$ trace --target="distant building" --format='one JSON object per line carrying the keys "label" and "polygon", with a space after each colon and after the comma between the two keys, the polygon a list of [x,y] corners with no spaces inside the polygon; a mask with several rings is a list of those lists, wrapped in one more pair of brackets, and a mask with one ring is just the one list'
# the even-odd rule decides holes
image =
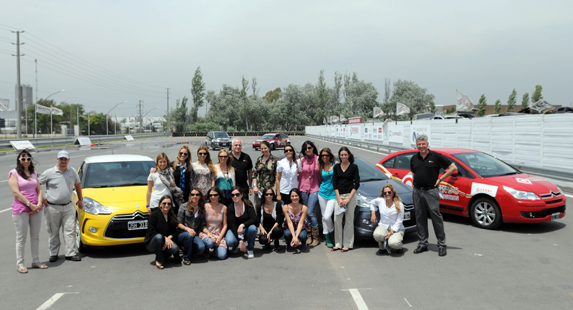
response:
{"label": "distant building", "polygon": [[[22,93],[22,102],[23,108],[26,108],[31,105],[34,104],[33,94],[33,90],[32,86],[26,84],[22,84],[24,85],[21,85]],[[17,93],[15,93],[15,103],[17,100]],[[15,87],[15,91],[17,92],[17,84]],[[16,110],[16,108],[13,109]]]}
{"label": "distant building", "polygon": [[8,111],[10,108],[10,101],[11,100],[7,99],[0,98],[0,111]]}

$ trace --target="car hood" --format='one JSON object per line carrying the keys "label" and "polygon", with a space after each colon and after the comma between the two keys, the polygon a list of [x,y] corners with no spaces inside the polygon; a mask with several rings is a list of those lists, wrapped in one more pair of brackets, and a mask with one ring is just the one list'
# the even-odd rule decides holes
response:
{"label": "car hood", "polygon": [[530,175],[529,174],[521,173],[521,174],[493,177],[485,178],[489,181],[497,183],[501,186],[505,185],[513,188],[517,190],[533,192],[539,195],[546,194],[559,191],[558,187],[552,183],[539,177]]}
{"label": "car hood", "polygon": [[408,205],[412,205],[412,188],[408,186],[401,182],[394,180],[377,180],[373,181],[361,182],[357,193],[364,197],[372,200],[373,199],[378,198],[382,190],[383,186],[389,183],[395,188],[403,204]]}
{"label": "car hood", "polygon": [[147,185],[141,185],[137,186],[116,187],[106,188],[87,188],[82,190],[83,196],[90,198],[105,206],[111,206],[109,207],[130,205],[134,206],[138,204],[145,209],[146,199]]}

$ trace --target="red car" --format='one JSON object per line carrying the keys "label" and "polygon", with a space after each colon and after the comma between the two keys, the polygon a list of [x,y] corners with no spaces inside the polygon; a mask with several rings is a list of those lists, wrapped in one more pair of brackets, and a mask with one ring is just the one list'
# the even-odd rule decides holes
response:
{"label": "red car", "polygon": [[[565,217],[566,197],[557,186],[541,178],[523,173],[512,166],[488,154],[475,150],[451,148],[431,149],[444,155],[454,162],[458,168],[458,172],[444,180],[440,185],[440,212],[469,217],[479,228],[494,229],[500,226],[502,222],[511,223],[536,223],[557,220]],[[416,154],[418,150],[407,150],[390,154],[381,160],[376,166],[383,172],[393,178],[412,186],[412,175],[410,171],[410,158]],[[443,168],[440,175],[444,173]]]}
{"label": "red car", "polygon": [[253,149],[257,150],[260,149],[260,145],[261,141],[265,141],[269,142],[271,146],[271,150],[273,150],[280,147],[284,148],[285,146],[290,145],[290,140],[289,140],[287,135],[286,134],[276,133],[267,133],[262,136],[254,141],[252,145]]}

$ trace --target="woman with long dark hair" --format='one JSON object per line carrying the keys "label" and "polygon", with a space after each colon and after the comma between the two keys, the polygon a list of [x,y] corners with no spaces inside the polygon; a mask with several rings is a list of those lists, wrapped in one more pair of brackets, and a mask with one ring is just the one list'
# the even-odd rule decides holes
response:
{"label": "woman with long dark hair", "polygon": [[205,207],[206,211],[206,220],[208,229],[206,233],[201,233],[200,236],[205,244],[205,247],[209,250],[204,253],[208,257],[211,250],[214,252],[215,257],[221,260],[226,258],[227,254],[227,245],[225,235],[227,232],[227,207],[222,202],[222,191],[217,187],[212,187],[209,191],[209,203],[207,203]]}
{"label": "woman with long dark hair", "polygon": [[284,149],[285,158],[281,159],[277,164],[276,186],[277,194],[276,200],[282,200],[284,204],[290,203],[290,199],[289,195],[291,188],[298,188],[299,183],[298,178],[298,168],[299,164],[296,158],[296,153],[294,147],[291,145],[286,145]]}
{"label": "woman with long dark hair", "polygon": [[211,187],[215,186],[215,177],[217,172],[215,167],[212,162],[209,151],[207,147],[203,145],[198,148],[197,153],[198,157],[198,161],[192,164],[193,169],[194,173],[192,181],[193,185],[201,189],[204,196],[207,196],[208,191]]}
{"label": "woman with long dark hair", "polygon": [[276,184],[276,178],[278,158],[271,154],[271,150],[270,143],[266,141],[262,141],[260,145],[261,155],[257,160],[253,168],[253,174],[252,179],[255,202],[257,209],[264,201],[262,194],[261,189],[268,187],[274,187]]}
{"label": "woman with long dark hair", "polygon": [[316,147],[312,141],[308,140],[303,143],[301,152],[303,157],[300,159],[299,170],[299,189],[302,195],[301,198],[302,199],[301,203],[308,206],[308,216],[311,226],[311,231],[312,233],[308,239],[307,243],[314,247],[319,244],[319,230],[317,218],[314,211],[318,201],[318,193],[321,181],[321,174],[319,169],[318,152]]}
{"label": "woman with long dark hair", "polygon": [[199,188],[195,187],[190,192],[189,201],[181,206],[178,212],[177,218],[179,223],[178,228],[182,231],[178,236],[177,241],[178,245],[183,247],[183,264],[188,265],[192,264],[190,260],[193,255],[199,255],[203,253],[205,249],[205,245],[199,236],[201,232],[205,233],[207,230],[207,225],[205,215],[205,200],[201,191]]}
{"label": "woman with long dark hair", "polygon": [[323,229],[323,233],[325,237],[326,246],[332,249],[334,240],[334,225],[332,219],[332,215],[337,204],[335,192],[332,183],[334,165],[336,164],[334,156],[329,148],[324,148],[320,151],[319,168],[321,172],[321,182],[318,194],[319,203],[321,208]]}
{"label": "woman with long dark hair", "polygon": [[148,220],[148,226],[144,242],[144,243],[148,251],[155,253],[155,264],[158,269],[163,270],[166,259],[173,255],[175,263],[179,264],[181,261],[178,251],[177,245],[174,241],[178,236],[177,228],[179,223],[175,214],[172,209],[172,200],[170,196],[166,195],[159,198],[159,212],[152,212]]}
{"label": "woman with long dark hair", "polygon": [[[341,249],[343,253],[353,248],[354,236],[354,213],[357,201],[356,192],[360,185],[360,179],[358,166],[354,164],[354,156],[347,147],[341,147],[338,153],[340,164],[334,166],[333,179],[333,186],[338,204],[338,209],[335,213],[335,244],[332,249],[333,251]],[[342,228],[343,217],[344,219],[344,231]]]}
{"label": "woman with long dark hair", "polygon": [[16,230],[16,243],[17,271],[21,273],[27,273],[28,271],[24,263],[24,259],[26,236],[29,230],[30,232],[32,260],[32,268],[45,269],[49,267],[39,261],[39,239],[43,208],[41,203],[42,199],[42,191],[40,183],[38,181],[38,176],[35,170],[31,154],[27,150],[23,150],[16,156],[16,168],[11,170],[9,174],[8,184],[14,196],[12,204],[12,217]]}
{"label": "woman with long dark hair", "polygon": [[294,187],[290,192],[291,203],[283,206],[283,214],[285,215],[285,219],[283,227],[284,229],[284,237],[287,244],[287,250],[301,246],[301,250],[304,251],[307,249],[306,238],[307,240],[307,231],[310,227],[307,220],[308,208],[307,206],[301,203],[301,192]]}
{"label": "woman with long dark hair", "polygon": [[260,232],[259,239],[259,243],[263,245],[268,250],[271,246],[271,242],[274,242],[274,251],[280,251],[279,240],[283,235],[283,230],[281,226],[284,221],[284,216],[282,210],[283,203],[279,200],[276,199],[274,188],[265,188],[263,191],[265,201],[260,208],[257,208],[257,216],[259,220],[259,228]]}
{"label": "woman with long dark hair", "polygon": [[[257,232],[257,228],[256,226],[258,222],[256,215],[256,211],[249,200],[243,196],[242,188],[235,186],[231,192],[233,203],[229,204],[227,211],[227,218],[229,230],[226,235],[226,239],[227,245],[234,248],[232,253],[237,253],[239,249],[243,252],[247,252],[249,259],[254,258],[254,244]],[[247,244],[245,247],[245,240]]]}
{"label": "woman with long dark hair", "polygon": [[221,149],[218,154],[218,163],[216,166],[216,173],[215,186],[219,188],[222,192],[222,196],[220,198],[225,206],[232,202],[231,197],[231,191],[232,187],[236,184],[235,177],[235,171],[232,165],[232,157],[230,153],[227,149]]}

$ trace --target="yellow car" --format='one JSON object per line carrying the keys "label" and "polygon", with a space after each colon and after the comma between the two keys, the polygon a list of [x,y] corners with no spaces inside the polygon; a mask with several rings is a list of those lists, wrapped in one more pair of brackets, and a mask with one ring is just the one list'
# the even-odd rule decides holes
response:
{"label": "yellow car", "polygon": [[[138,243],[142,243],[146,233],[148,218],[146,206],[147,179],[151,167],[155,167],[154,161],[147,156],[135,155],[102,155],[89,157],[85,159],[78,171],[81,182],[83,197],[83,209],[76,207],[76,241],[81,252],[85,251],[88,246],[111,246]],[[75,195],[74,202],[78,201]]]}

